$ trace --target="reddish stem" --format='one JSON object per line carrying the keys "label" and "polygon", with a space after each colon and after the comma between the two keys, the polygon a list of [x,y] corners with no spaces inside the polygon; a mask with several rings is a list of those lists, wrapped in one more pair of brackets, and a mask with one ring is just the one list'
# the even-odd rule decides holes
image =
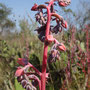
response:
{"label": "reddish stem", "polygon": [[[45,42],[44,45],[44,50],[43,59],[42,66],[42,70],[41,83],[41,90],[45,90],[46,80],[46,71],[47,61],[47,57],[48,45],[47,46]],[[50,23],[51,16],[50,15],[50,11],[48,7],[47,9],[48,15],[48,19],[46,29],[46,38],[49,33]]]}
{"label": "reddish stem", "polygon": [[37,74],[41,76],[41,72],[39,72],[39,70],[35,68],[32,64],[28,63],[29,66],[35,70]]}
{"label": "reddish stem", "polygon": [[[48,45],[47,46],[45,41],[44,44],[44,48],[43,59],[42,66],[42,70],[41,83],[41,90],[45,90],[46,82],[46,73],[47,61],[47,57]],[[50,3],[47,8],[47,14],[48,20],[47,21],[46,32],[45,36],[46,38],[49,34],[50,24],[51,16],[50,7],[53,3],[55,1],[51,0]]]}

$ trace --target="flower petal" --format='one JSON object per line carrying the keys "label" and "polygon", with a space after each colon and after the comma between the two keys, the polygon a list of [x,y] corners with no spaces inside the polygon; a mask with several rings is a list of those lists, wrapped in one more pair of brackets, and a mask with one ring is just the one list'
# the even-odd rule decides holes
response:
{"label": "flower petal", "polygon": [[16,71],[15,76],[17,76],[17,77],[22,75],[24,72],[24,70],[23,69],[19,67]]}

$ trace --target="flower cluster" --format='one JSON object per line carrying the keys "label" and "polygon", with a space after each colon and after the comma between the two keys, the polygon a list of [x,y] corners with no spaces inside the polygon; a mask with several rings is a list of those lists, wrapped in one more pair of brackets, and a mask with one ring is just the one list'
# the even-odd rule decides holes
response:
{"label": "flower cluster", "polygon": [[[42,74],[42,73],[37,70],[32,64],[28,62],[27,58],[18,58],[18,61],[17,61],[19,65],[20,63],[21,67],[18,67],[16,71],[15,75],[17,78],[17,80],[22,86],[24,88],[27,90],[38,90],[36,88],[39,84],[39,89],[41,86],[41,82],[39,78]],[[48,75],[50,74],[46,73],[46,79],[48,79]],[[38,78],[38,76],[39,76],[39,77]]]}
{"label": "flower cluster", "polygon": [[[37,69],[34,68],[36,67],[32,67],[34,66],[30,64],[27,59],[23,58],[19,58],[17,62],[21,65],[25,67],[18,67],[18,69],[16,71],[15,75],[17,78],[17,80],[22,86],[24,88],[27,90],[37,90],[36,87],[40,82],[38,77],[35,75],[33,75],[41,72],[37,71]],[[32,68],[36,70],[37,72],[36,73],[33,69],[33,71],[31,70],[29,71],[30,68]],[[31,81],[30,82],[30,80],[31,80]]]}
{"label": "flower cluster", "polygon": [[[36,15],[35,13],[36,22],[38,22],[41,26],[36,29],[36,31],[37,31],[39,35],[38,36],[38,37],[43,43],[45,40],[45,35],[47,23],[47,17],[48,19],[47,13],[48,12],[42,9],[47,9],[47,6],[45,5],[40,5],[34,4],[34,6],[30,9],[33,11],[37,11]],[[50,26],[49,30],[50,28],[50,32],[48,33],[53,33],[57,34],[57,33],[62,31],[63,28],[67,28],[67,23],[63,18],[63,17],[58,15],[58,13],[57,15],[55,11],[57,10],[54,10],[53,5],[57,5],[55,3],[52,5],[51,6],[50,10],[51,14],[52,18],[51,16],[51,21],[56,21],[56,25],[55,26],[51,25]],[[49,2],[46,2],[46,4],[49,4]],[[60,2],[62,1],[57,1]]]}
{"label": "flower cluster", "polygon": [[22,75],[18,77],[17,76],[17,81],[21,83],[19,84],[23,85],[21,86],[27,90],[36,90],[35,86],[34,88],[35,84],[37,84],[37,82],[33,81],[35,82],[32,81],[31,83],[28,79],[27,80],[28,76]]}

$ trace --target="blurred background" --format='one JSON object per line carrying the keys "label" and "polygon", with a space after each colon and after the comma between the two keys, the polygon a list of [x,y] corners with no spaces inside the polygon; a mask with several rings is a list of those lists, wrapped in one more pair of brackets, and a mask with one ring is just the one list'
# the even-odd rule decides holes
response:
{"label": "blurred background", "polygon": [[[0,0],[0,90],[24,90],[22,87],[17,81],[14,74],[16,70],[19,65],[17,63],[18,58],[21,57],[21,58],[28,52],[30,61],[33,65],[41,71],[42,60],[43,54],[43,44],[38,38],[37,32],[33,31],[40,25],[35,21],[35,14],[36,12],[31,11],[31,7],[36,3],[39,5],[40,4],[45,4],[43,3],[50,0]],[[55,63],[51,64],[47,64],[47,70],[50,74],[50,79],[46,87],[46,90],[66,90],[65,87],[68,90],[85,90],[88,76],[87,78],[88,73],[87,54],[89,52],[90,48],[90,44],[89,40],[90,36],[90,0],[71,0],[71,4],[68,6],[64,8],[58,6],[54,8],[58,10],[58,14],[64,17],[64,18],[68,23],[68,29],[64,30],[60,33],[58,35],[54,35],[59,41],[64,43],[68,51],[64,52],[60,52],[60,60]],[[65,72],[66,68],[70,68],[67,72]],[[70,75],[70,79],[68,79],[68,73],[68,71]],[[51,46],[48,47],[49,51]],[[70,63],[70,66],[67,64]]]}

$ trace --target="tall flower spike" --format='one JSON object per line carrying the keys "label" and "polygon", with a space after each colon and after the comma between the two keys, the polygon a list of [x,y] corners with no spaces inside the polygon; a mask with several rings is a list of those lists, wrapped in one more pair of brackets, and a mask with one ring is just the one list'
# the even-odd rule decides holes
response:
{"label": "tall flower spike", "polygon": [[[60,6],[64,7],[70,4],[70,0],[50,0],[50,2],[46,3],[49,5],[45,6],[47,5],[40,5],[34,4],[34,6],[30,9],[33,11],[38,11],[38,12],[35,16],[36,20],[40,25],[41,27],[37,29],[38,34],[38,38],[43,42],[44,42],[44,52],[43,56],[42,69],[42,73],[37,69],[30,63],[28,61],[26,58],[19,58],[17,62],[21,65],[22,65],[22,68],[20,67],[17,69],[15,75],[19,78],[17,78],[18,80],[26,90],[36,90],[36,87],[33,86],[37,86],[39,83],[39,90],[45,90],[46,82],[46,81],[48,77],[48,73],[46,73],[47,63],[47,57],[48,45],[52,42],[54,42],[54,44],[50,52],[51,52],[49,58],[50,62],[55,62],[57,58],[57,60],[59,60],[59,56],[60,56],[58,49],[62,51],[66,51],[66,46],[65,48],[64,44],[60,43],[53,37],[52,33],[58,34],[57,33],[63,30],[61,29],[63,28],[67,28],[67,23],[60,15],[56,14],[54,7],[54,2],[57,1]],[[50,22],[51,21],[53,21],[52,16],[56,17],[55,18],[54,20],[56,20],[57,24],[55,27],[51,27]],[[41,76],[40,77],[41,80],[39,80],[40,79],[36,76]],[[46,11],[42,9],[46,9],[48,11]],[[33,80],[35,81],[32,81]],[[38,84],[37,82],[38,81]]]}

